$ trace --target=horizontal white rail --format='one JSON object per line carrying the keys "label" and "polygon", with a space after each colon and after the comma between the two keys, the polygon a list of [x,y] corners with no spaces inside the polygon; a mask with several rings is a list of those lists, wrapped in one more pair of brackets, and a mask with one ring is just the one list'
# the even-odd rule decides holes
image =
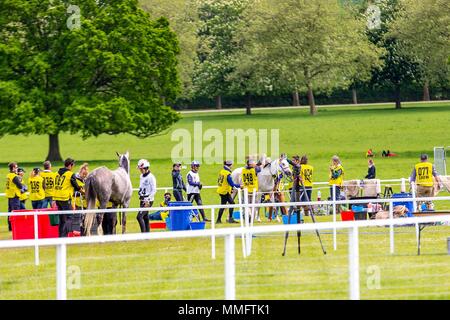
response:
{"label": "horizontal white rail", "polygon": [[[402,179],[388,179],[386,180],[380,180],[381,183],[392,182],[401,182],[404,180]],[[173,189],[173,187],[157,187],[156,190],[159,191],[163,191],[168,192],[168,191]],[[314,185],[327,185],[330,183],[328,182],[314,182]],[[202,189],[213,189],[217,188],[217,186],[203,186]],[[133,188],[133,191],[138,191],[139,189],[137,188]],[[0,196],[5,196],[5,193],[0,193]],[[408,178],[403,178],[407,181],[408,181]]]}
{"label": "horizontal white rail", "polygon": [[40,246],[70,245],[83,244],[122,242],[152,240],[190,238],[233,235],[237,236],[249,231],[253,234],[274,233],[300,231],[331,230],[335,228],[342,229],[368,227],[378,227],[389,226],[393,224],[397,226],[442,222],[450,222],[450,213],[449,215],[403,218],[380,220],[365,220],[357,221],[329,222],[279,225],[271,226],[258,226],[239,228],[228,228],[182,231],[170,232],[138,233],[119,235],[96,236],[86,237],[60,238],[39,239],[35,240],[6,240],[0,241],[0,248],[13,248],[34,247],[36,244]]}
{"label": "horizontal white rail", "polygon": [[[111,213],[118,212],[127,213],[139,211],[174,211],[190,209],[191,210],[197,210],[202,209],[207,210],[224,208],[225,209],[232,208],[236,209],[244,207],[254,208],[271,207],[309,206],[322,205],[358,204],[371,203],[383,203],[406,202],[442,201],[450,200],[450,196],[444,196],[440,197],[426,197],[404,198],[368,199],[340,200],[333,201],[333,200],[302,202],[288,202],[266,203],[249,203],[244,205],[240,204],[189,206],[167,207],[124,208],[110,209],[87,209],[82,211],[82,213]],[[5,216],[24,216],[33,215],[76,214],[80,214],[81,210],[51,211],[34,211],[31,209],[26,212],[0,212],[0,217]]]}

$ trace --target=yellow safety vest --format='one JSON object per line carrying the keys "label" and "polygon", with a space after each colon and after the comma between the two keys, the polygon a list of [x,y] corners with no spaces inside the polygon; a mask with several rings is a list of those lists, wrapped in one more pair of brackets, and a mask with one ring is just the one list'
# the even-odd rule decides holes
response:
{"label": "yellow safety vest", "polygon": [[426,162],[422,162],[415,165],[416,175],[416,184],[422,186],[430,187],[434,185],[432,172],[433,168],[433,167],[432,163]]}
{"label": "yellow safety vest", "polygon": [[[169,215],[169,211],[161,211],[161,217],[163,221],[167,221],[166,220]],[[160,207],[167,207],[167,206],[164,201],[160,203]]]}
{"label": "yellow safety vest", "polygon": [[344,169],[341,164],[337,166],[332,169],[333,174],[335,172],[339,172],[337,171],[342,170],[342,174],[338,177],[335,179],[333,178],[331,172],[330,174],[329,185],[333,185],[342,186],[344,177]]}
{"label": "yellow safety vest", "polygon": [[13,181],[14,178],[19,176],[16,173],[12,172],[10,173],[8,173],[6,179],[6,186],[5,193],[7,198],[11,198],[18,197],[20,198],[21,194],[21,191],[20,190]]}
{"label": "yellow safety vest", "polygon": [[[25,193],[21,193],[20,197],[19,195],[19,200],[22,201],[26,201],[29,197],[29,192],[23,192]],[[20,177],[21,183],[23,183],[23,177]]]}
{"label": "yellow safety vest", "polygon": [[44,178],[40,176],[36,176],[32,178],[29,178],[28,182],[30,194],[30,200],[33,201],[37,201],[45,199],[45,191],[43,187],[44,183]]}
{"label": "yellow safety vest", "polygon": [[73,196],[74,192],[74,189],[70,181],[73,174],[74,173],[70,171],[66,171],[63,175],[59,175],[59,172],[56,176],[55,181],[55,190],[53,200],[62,201],[66,201],[70,200]]}
{"label": "yellow safety vest", "polygon": [[228,182],[228,176],[232,173],[227,170],[223,169],[219,172],[217,193],[223,195],[230,193],[231,193],[232,189]]}
{"label": "yellow safety vest", "polygon": [[54,191],[55,181],[57,173],[55,172],[48,172],[42,171],[40,174],[40,176],[44,178],[45,192],[45,197],[53,197],[54,195]]}
{"label": "yellow safety vest", "polygon": [[313,185],[313,170],[314,172],[313,166],[305,164],[302,164],[301,166],[300,177],[301,177],[303,181],[303,185],[306,187],[312,187]]}
{"label": "yellow safety vest", "polygon": [[[75,204],[77,207],[86,209],[87,207],[87,201],[84,195],[80,196],[80,194],[78,193],[75,195],[74,193],[75,203]],[[77,182],[80,187],[84,187],[85,183],[82,181],[77,179]],[[81,200],[82,197],[82,202]]]}
{"label": "yellow safety vest", "polygon": [[254,191],[254,190],[258,191],[258,183],[257,176],[255,168],[249,168],[251,169],[244,168],[242,171],[242,179],[244,188],[247,188],[250,193]]}

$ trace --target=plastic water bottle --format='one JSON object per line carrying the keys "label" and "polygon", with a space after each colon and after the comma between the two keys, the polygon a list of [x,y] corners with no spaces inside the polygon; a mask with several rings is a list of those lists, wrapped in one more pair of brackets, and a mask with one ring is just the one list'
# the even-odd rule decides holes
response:
{"label": "plastic water bottle", "polygon": [[427,211],[427,204],[426,203],[422,203],[421,208],[421,210],[422,212]]}
{"label": "plastic water bottle", "polygon": [[319,189],[317,196],[317,201],[321,201],[321,192]]}
{"label": "plastic water bottle", "polygon": [[372,213],[373,211],[373,207],[372,203],[368,203],[367,207],[367,211],[368,213]]}

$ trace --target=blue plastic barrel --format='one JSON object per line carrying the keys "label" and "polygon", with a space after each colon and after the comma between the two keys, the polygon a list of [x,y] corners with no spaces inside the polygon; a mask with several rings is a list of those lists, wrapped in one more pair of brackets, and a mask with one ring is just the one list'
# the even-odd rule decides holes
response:
{"label": "blue plastic barrel", "polygon": [[[408,210],[407,217],[413,217],[413,213],[414,209],[413,201],[400,201],[398,202],[393,202],[393,207],[401,205],[402,206],[406,206],[406,207]],[[392,195],[392,198],[396,199],[397,198],[412,198],[412,194],[410,193],[397,193]]]}
{"label": "blue plastic barrel", "polygon": [[[190,218],[192,209],[186,208],[186,210],[169,210],[170,226],[170,231],[190,230]],[[187,201],[182,201],[178,202],[169,202],[169,207],[192,207],[192,203]]]}

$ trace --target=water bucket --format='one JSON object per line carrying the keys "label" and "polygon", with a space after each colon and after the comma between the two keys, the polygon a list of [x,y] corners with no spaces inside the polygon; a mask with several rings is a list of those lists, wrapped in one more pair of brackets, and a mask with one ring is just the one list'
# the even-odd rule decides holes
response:
{"label": "water bucket", "polygon": [[[289,216],[287,215],[283,215],[282,218],[283,224],[293,224],[297,224],[297,214],[292,214],[291,217],[290,222],[288,223]],[[300,223],[304,222],[303,221],[303,214],[300,213]]]}
{"label": "water bucket", "polygon": [[234,211],[233,214],[233,219],[236,220],[240,220],[240,212],[238,211]]}

